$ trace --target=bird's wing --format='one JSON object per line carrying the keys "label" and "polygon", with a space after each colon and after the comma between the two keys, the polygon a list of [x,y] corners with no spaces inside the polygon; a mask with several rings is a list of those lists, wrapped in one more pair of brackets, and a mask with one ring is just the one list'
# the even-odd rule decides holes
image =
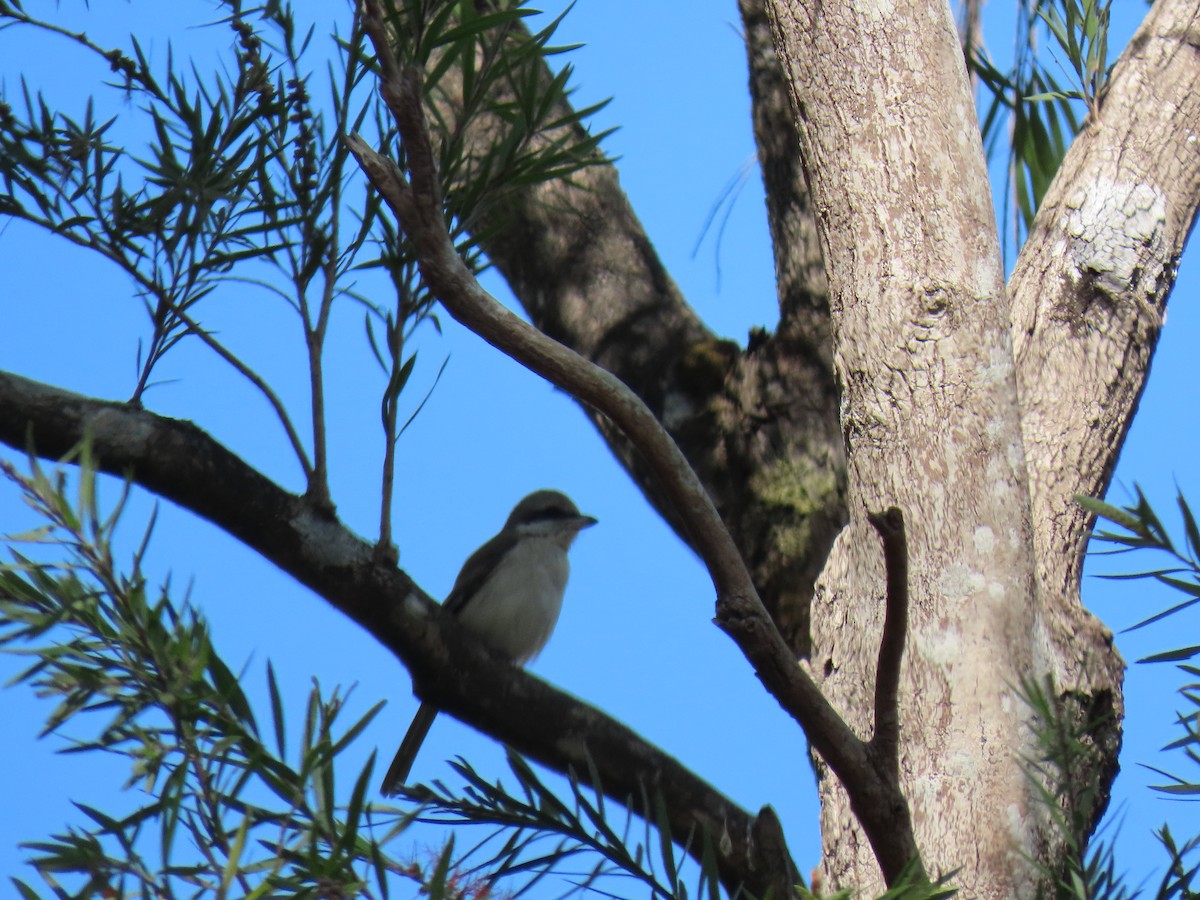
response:
{"label": "bird's wing", "polygon": [[468,600],[476,595],[482,585],[493,572],[497,560],[503,559],[517,541],[517,537],[502,532],[494,536],[475,551],[464,564],[452,588],[443,605],[445,609],[456,616],[460,615]]}

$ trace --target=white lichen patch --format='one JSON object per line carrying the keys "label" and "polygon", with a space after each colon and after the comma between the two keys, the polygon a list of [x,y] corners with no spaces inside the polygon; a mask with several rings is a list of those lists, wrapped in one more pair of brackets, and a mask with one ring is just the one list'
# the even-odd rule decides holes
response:
{"label": "white lichen patch", "polygon": [[917,650],[921,657],[930,663],[939,666],[947,665],[960,659],[962,641],[960,632],[955,627],[946,627],[939,631],[933,631],[925,633],[917,633]]}
{"label": "white lichen patch", "polygon": [[1027,826],[1022,808],[1015,804],[1011,804],[1006,807],[1006,817],[1010,835],[1014,842],[1023,848],[1023,855],[1030,856],[1030,830]]}
{"label": "white lichen patch", "polygon": [[992,554],[995,544],[995,535],[993,530],[989,526],[981,525],[976,528],[973,535],[974,546],[977,552],[981,554]]}
{"label": "white lichen patch", "polygon": [[[1085,188],[1078,188],[1067,200],[1066,232],[1075,239],[1072,249],[1073,260],[1081,277],[1085,275],[1094,278],[1100,289],[1113,296],[1125,296],[1134,287],[1145,266],[1147,248],[1156,242],[1166,223],[1165,195],[1151,185],[1100,178]],[[1142,289],[1152,291],[1154,286],[1152,278]]]}
{"label": "white lichen patch", "polygon": [[1013,471],[1021,471],[1024,467],[1025,460],[1024,451],[1024,447],[1019,443],[1014,442],[1009,445],[1006,451],[1006,454],[1009,464]]}
{"label": "white lichen patch", "polygon": [[990,384],[1003,384],[1010,376],[1012,369],[1011,353],[1005,348],[993,347],[989,351],[989,362],[980,370],[980,378],[983,383]]}
{"label": "white lichen patch", "polygon": [[876,23],[891,21],[894,15],[895,3],[891,0],[860,0],[855,5],[856,12],[862,15],[870,21]]}
{"label": "white lichen patch", "polygon": [[956,563],[948,566],[942,571],[937,583],[938,588],[946,599],[952,601],[960,601],[978,592],[983,586],[985,582],[984,576],[964,565]]}
{"label": "white lichen patch", "polygon": [[973,780],[979,776],[979,760],[977,756],[961,750],[957,750],[946,756],[946,773],[952,777],[964,780]]}

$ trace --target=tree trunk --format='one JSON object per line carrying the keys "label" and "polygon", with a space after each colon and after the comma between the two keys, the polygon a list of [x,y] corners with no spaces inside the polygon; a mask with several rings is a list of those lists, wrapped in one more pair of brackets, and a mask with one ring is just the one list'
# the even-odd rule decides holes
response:
{"label": "tree trunk", "polygon": [[[813,613],[813,671],[842,710],[865,728],[882,590],[881,568],[862,514],[895,502],[909,515],[913,602],[905,680],[903,778],[927,866],[936,871],[964,866],[958,880],[968,897],[1025,896],[1035,875],[1025,859],[1051,860],[1055,844],[1015,762],[1028,732],[1014,687],[1025,674],[1049,675],[1089,722],[1106,715],[1087,777],[1099,788],[1097,804],[1080,813],[1094,822],[1103,810],[1119,747],[1122,663],[1107,629],[1081,608],[1078,588],[1088,521],[1071,495],[1103,493],[1140,394],[1179,254],[1196,210],[1196,155],[1181,152],[1196,114],[1196,71],[1190,55],[1176,52],[1195,18],[1195,3],[1158,4],[1113,76],[1100,121],[1084,128],[1042,208],[1013,277],[1011,313],[1002,282],[989,191],[967,78],[948,11],[941,3],[911,2],[880,11],[781,1],[770,5],[778,47],[791,82],[801,145],[817,206],[831,285],[836,366],[843,387],[842,420],[848,446],[851,524],[839,538],[819,583]],[[825,869],[833,887],[876,882],[878,871],[839,787],[826,777],[821,787]]]}
{"label": "tree trunk", "polygon": [[[902,778],[927,868],[936,874],[964,865],[959,881],[966,897],[1025,896],[1034,881],[1031,867],[1019,851],[1041,843],[1031,795],[1018,763],[1025,713],[1014,689],[1034,665],[1035,606],[1029,498],[1005,289],[984,156],[955,25],[946,4],[911,0],[890,8],[770,3],[779,50],[791,84],[802,150],[819,216],[831,289],[835,366],[843,390],[842,424],[848,447],[850,524],[839,538],[818,584],[814,606],[812,667],[828,696],[859,730],[868,728],[884,591],[882,565],[864,514],[896,504],[904,511],[909,526],[910,626],[901,701]],[[880,876],[839,785],[824,777],[821,788],[825,870],[833,886],[856,885],[869,892]],[[942,86],[931,103],[929,84]]]}

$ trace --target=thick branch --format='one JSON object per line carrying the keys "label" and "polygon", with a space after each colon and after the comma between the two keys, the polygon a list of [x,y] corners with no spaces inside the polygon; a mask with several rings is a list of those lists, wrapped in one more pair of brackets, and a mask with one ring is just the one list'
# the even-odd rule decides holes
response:
{"label": "thick branch", "polygon": [[774,44],[763,0],[739,0],[747,55],[754,132],[766,195],[767,212],[774,252],[781,322],[779,336],[794,344],[793,351],[802,349],[804,358],[812,365],[814,382],[828,385],[828,395],[833,403],[831,417],[836,415],[828,286],[815,216],[803,169],[800,145],[784,76]]}
{"label": "thick branch", "polygon": [[[1035,873],[1011,842],[1039,840],[1037,817],[1023,816],[1017,825],[977,815],[980,808],[1021,808],[1029,788],[1015,760],[1022,712],[1008,688],[1032,663],[1034,627],[1029,502],[1020,442],[1020,417],[1011,364],[1009,314],[985,162],[962,52],[945,0],[902,0],[888,7],[800,0],[766,0],[789,90],[830,281],[835,363],[843,389],[841,417],[848,450],[850,526],[839,539],[818,584],[813,620],[813,668],[827,694],[857,727],[869,730],[880,648],[875,627],[884,586],[876,543],[860,512],[899,505],[908,519],[912,574],[910,622],[913,643],[929,651],[909,658],[903,672],[903,786],[913,802],[917,841],[931,870],[963,865],[962,888],[973,898],[1030,894]],[[823,863],[832,886],[871,890],[879,854],[856,801],[827,780],[822,785]]]}
{"label": "thick branch", "polygon": [[726,841],[719,863],[725,884],[751,886],[760,897],[770,885],[778,892],[791,886],[786,877],[769,885],[763,873],[789,873],[787,856],[767,858],[753,836],[764,825],[654,746],[608,716],[491,654],[446,616],[402,570],[376,562],[372,546],[307,499],[286,492],[191,423],[159,416],[121,404],[92,399],[0,372],[0,442],[24,451],[30,441],[38,456],[61,458],[88,435],[99,469],[132,481],[216,524],[334,605],[396,654],[410,670],[423,695],[449,713],[560,773],[586,771],[588,754],[597,767],[604,789],[617,803],[649,786],[660,790],[667,802],[673,834],[685,835],[701,826]]}
{"label": "thick branch", "polygon": [[1195,124],[1200,118],[1200,27],[1195,0],[1158,0],[1129,43],[1111,74],[1097,121],[1088,121],[1073,143],[1043,201],[1010,280],[1013,337],[1035,528],[1035,566],[1045,637],[1038,642],[1056,649],[1050,672],[1064,693],[1076,701],[1079,720],[1112,722],[1095,733],[1091,780],[1096,786],[1091,821],[1098,822],[1106,805],[1121,739],[1123,662],[1113,646],[1111,632],[1082,607],[1079,597],[1084,552],[1092,521],[1071,499],[1077,493],[1100,497],[1106,491],[1147,378],[1184,246],[1200,205],[1200,156],[1196,152]]}
{"label": "thick branch", "polygon": [[[1034,505],[1040,576],[1054,596],[1076,598],[1090,518],[1070,500],[1074,494],[1102,495],[1106,489],[1146,379],[1180,258],[1200,205],[1200,158],[1195,149],[1195,125],[1200,119],[1200,27],[1195,0],[1160,0],[1151,10],[1115,66],[1103,98],[1099,123],[1089,120],[1069,150],[1045,198],[1010,279],[1017,372],[1024,417],[1023,430]],[[1052,565],[1065,550],[1073,560],[1069,567]]]}

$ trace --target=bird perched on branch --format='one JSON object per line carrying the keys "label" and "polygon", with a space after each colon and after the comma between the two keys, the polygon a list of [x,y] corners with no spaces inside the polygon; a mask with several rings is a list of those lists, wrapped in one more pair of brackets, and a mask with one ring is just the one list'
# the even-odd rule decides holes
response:
{"label": "bird perched on branch", "polygon": [[[597,523],[595,518],[583,515],[569,498],[556,490],[539,490],[518,501],[500,532],[483,544],[465,562],[444,605],[477,638],[522,666],[539,654],[557,622],[569,572],[567,552],[580,531]],[[407,779],[416,756],[436,716],[437,708],[423,701],[380,787],[385,796],[394,795]]]}

